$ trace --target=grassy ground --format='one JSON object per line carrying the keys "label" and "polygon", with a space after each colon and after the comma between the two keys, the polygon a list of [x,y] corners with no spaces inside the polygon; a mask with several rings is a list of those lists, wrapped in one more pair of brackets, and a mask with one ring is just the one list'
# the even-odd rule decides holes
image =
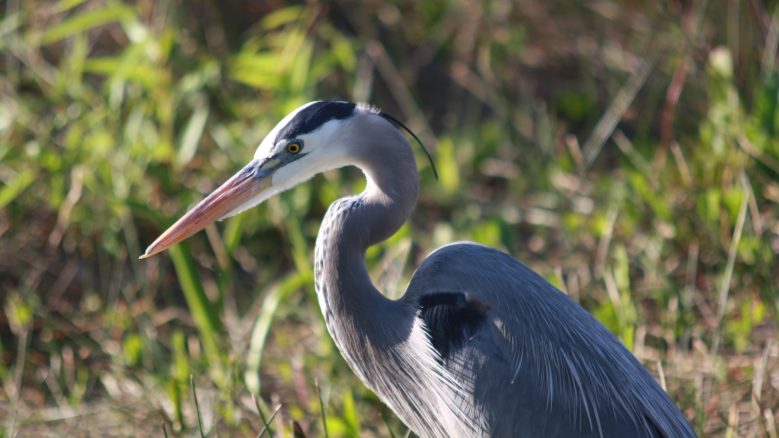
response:
{"label": "grassy ground", "polygon": [[313,242],[323,213],[331,201],[360,189],[363,183],[355,170],[333,172],[242,215],[209,228],[168,254],[137,262],[142,249],[188,207],[246,162],[265,133],[290,109],[315,98],[341,97],[369,101],[408,122],[434,150],[441,178],[437,183],[420,155],[422,196],[409,226],[368,255],[374,279],[390,295],[400,295],[415,266],[436,246],[458,239],[474,240],[510,251],[568,293],[614,332],[659,378],[701,436],[777,437],[779,410],[779,136],[779,12],[774,1],[588,2],[502,1],[476,2],[316,2],[284,6],[282,2],[6,1],[0,25],[0,420],[0,436],[234,436],[256,436],[267,425],[280,436],[292,436],[296,427],[309,436],[345,436],[403,436],[407,430],[350,372],[327,336],[314,296],[311,265]]}

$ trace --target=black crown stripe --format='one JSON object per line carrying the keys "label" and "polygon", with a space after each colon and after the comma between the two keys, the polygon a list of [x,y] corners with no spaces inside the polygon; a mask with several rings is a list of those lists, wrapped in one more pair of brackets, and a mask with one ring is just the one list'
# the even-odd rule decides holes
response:
{"label": "black crown stripe", "polygon": [[299,112],[295,116],[290,122],[279,131],[276,141],[284,139],[292,140],[300,136],[314,131],[329,121],[337,119],[344,119],[352,115],[357,104],[351,102],[328,100],[315,102]]}

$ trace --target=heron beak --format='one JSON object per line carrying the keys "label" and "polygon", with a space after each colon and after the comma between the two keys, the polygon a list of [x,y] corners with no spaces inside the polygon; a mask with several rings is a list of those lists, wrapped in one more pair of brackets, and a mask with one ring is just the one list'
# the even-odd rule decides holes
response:
{"label": "heron beak", "polygon": [[146,250],[140,259],[145,259],[165,250],[173,245],[186,239],[215,221],[228,216],[267,189],[272,185],[270,176],[275,168],[268,171],[262,171],[260,165],[254,161],[234,175],[183,216],[155,240]]}

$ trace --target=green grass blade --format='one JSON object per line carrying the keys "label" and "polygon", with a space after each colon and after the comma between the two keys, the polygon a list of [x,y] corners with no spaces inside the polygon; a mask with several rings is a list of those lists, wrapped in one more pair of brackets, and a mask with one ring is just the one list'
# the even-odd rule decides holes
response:
{"label": "green grass blade", "polygon": [[203,429],[202,417],[199,403],[196,391],[196,387],[194,381],[194,377],[190,374],[190,385],[195,406],[199,433],[201,438],[205,438],[206,436]]}
{"label": "green grass blade", "polygon": [[192,114],[181,137],[176,157],[176,161],[179,165],[183,165],[189,162],[194,156],[206,125],[209,113],[209,108],[205,99],[197,100],[197,105]]}
{"label": "green grass blade", "polygon": [[258,433],[257,438],[260,438],[267,432],[270,437],[273,437],[273,429],[271,428],[271,424],[277,414],[281,410],[281,405],[278,405],[271,415],[267,420],[262,411],[259,403],[259,399],[255,396],[253,396],[253,399],[258,412],[264,425],[263,429]]}
{"label": "green grass blade", "polygon": [[233,255],[240,242],[240,238],[248,215],[241,214],[234,217],[227,221],[222,234],[222,239],[227,253],[231,256]]}
{"label": "green grass blade", "polygon": [[217,341],[223,332],[215,307],[207,297],[192,262],[190,254],[184,245],[176,245],[169,250],[179,282],[200,337],[206,358],[213,366],[212,370],[217,370],[222,373],[221,367],[215,366],[222,363],[222,355]]}
{"label": "green grass blade", "polygon": [[[260,404],[260,400],[257,395],[252,394],[252,399],[258,414],[264,426],[260,433],[259,433],[257,437],[260,438],[269,427],[269,423],[266,417]],[[272,436],[272,431],[271,434]]]}
{"label": "green grass blade", "polygon": [[383,422],[386,427],[389,434],[391,438],[396,438],[396,436],[389,423],[385,415],[382,415],[380,416]]}
{"label": "green grass blade", "polygon": [[286,216],[287,221],[286,228],[291,245],[293,258],[297,271],[301,273],[311,273],[313,269],[309,256],[309,245],[303,233],[303,227],[299,217],[294,213],[296,210],[295,206],[291,199],[288,197],[283,199],[283,206],[287,213]]}
{"label": "green grass blade", "polygon": [[28,187],[35,181],[35,174],[31,171],[27,170],[17,175],[13,180],[0,190],[0,210],[12,202]]}
{"label": "green grass blade", "polygon": [[184,333],[179,330],[175,330],[172,334],[171,338],[172,354],[172,366],[169,384],[170,391],[169,396],[173,404],[174,414],[174,428],[184,428],[183,400],[183,393],[185,395],[188,376],[191,375],[188,358],[186,351],[186,341]]}
{"label": "green grass blade", "polygon": [[49,44],[63,39],[74,34],[87,31],[92,28],[118,21],[123,20],[131,19],[135,17],[134,9],[121,3],[115,3],[99,9],[92,10],[76,15],[61,22],[51,27],[44,32],[41,40],[42,44]]}
{"label": "green grass blade", "polygon": [[329,438],[329,435],[327,425],[327,419],[325,407],[320,386],[318,381],[319,380],[315,381],[315,386],[317,393],[319,402],[322,421],[323,430],[325,438]]}
{"label": "green grass blade", "polygon": [[248,389],[252,394],[259,395],[260,391],[260,385],[259,376],[263,350],[270,327],[271,323],[280,303],[291,293],[300,288],[313,281],[310,275],[296,273],[289,276],[270,291],[264,300],[257,322],[254,327],[247,357],[247,368],[244,375],[244,379]]}
{"label": "green grass blade", "polygon": [[350,436],[359,438],[360,434],[360,423],[357,410],[354,399],[353,393],[351,389],[346,389],[344,393],[343,400],[342,417],[349,428]]}

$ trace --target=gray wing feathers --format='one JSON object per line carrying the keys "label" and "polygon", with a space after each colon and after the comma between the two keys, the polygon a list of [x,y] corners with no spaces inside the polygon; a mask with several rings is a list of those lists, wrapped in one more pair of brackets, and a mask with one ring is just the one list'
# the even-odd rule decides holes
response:
{"label": "gray wing feathers", "polygon": [[449,351],[446,365],[454,375],[471,382],[475,396],[473,409],[480,409],[486,416],[491,412],[505,412],[504,418],[487,419],[494,429],[487,432],[493,436],[634,436],[695,437],[694,432],[671,400],[647,371],[615,337],[587,312],[537,274],[510,256],[494,249],[473,243],[456,243],[440,248],[424,261],[415,274],[403,300],[416,302],[434,293],[465,293],[489,305],[488,320],[474,337],[457,351]]}

